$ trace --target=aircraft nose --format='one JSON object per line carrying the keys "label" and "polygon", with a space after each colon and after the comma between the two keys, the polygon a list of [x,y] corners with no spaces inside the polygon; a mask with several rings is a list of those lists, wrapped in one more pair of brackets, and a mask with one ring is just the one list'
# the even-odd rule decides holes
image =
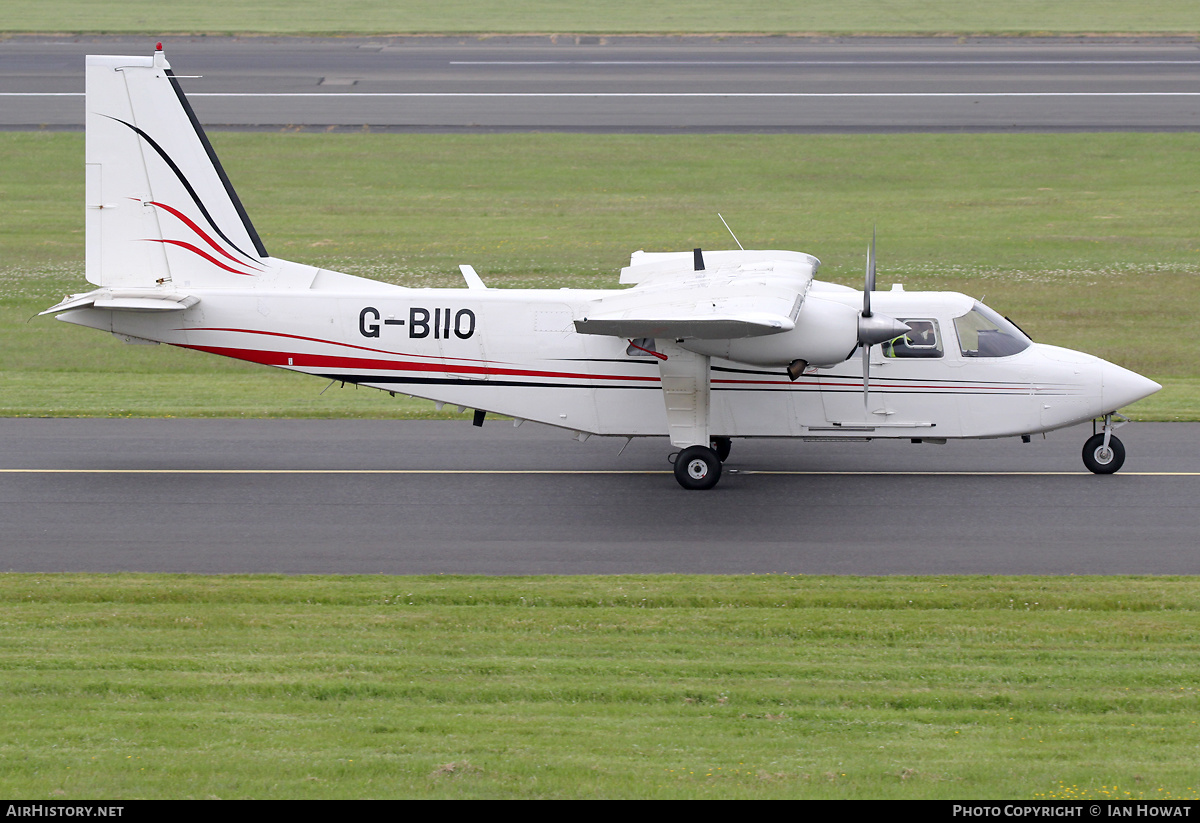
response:
{"label": "aircraft nose", "polygon": [[1162,386],[1156,382],[1134,372],[1108,362],[1104,362],[1101,370],[1102,380],[1102,403],[1106,410],[1114,411],[1146,397],[1160,390]]}

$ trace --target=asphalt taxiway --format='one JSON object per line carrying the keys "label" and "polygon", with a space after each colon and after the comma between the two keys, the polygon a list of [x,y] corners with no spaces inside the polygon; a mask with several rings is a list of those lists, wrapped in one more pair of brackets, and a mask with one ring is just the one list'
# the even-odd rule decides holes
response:
{"label": "asphalt taxiway", "polygon": [[1129,455],[1121,474],[1101,477],[1085,472],[1078,455],[1090,428],[1075,427],[1023,444],[1014,439],[915,446],[907,442],[819,443],[784,440],[737,440],[720,485],[710,492],[684,492],[671,476],[666,439],[636,439],[618,456],[623,441],[596,437],[580,444],[558,429],[489,419],[481,430],[457,421],[142,420],[0,419],[0,568],[9,571],[179,572],[577,574],[581,573],[1026,574],[1200,574],[1200,424],[1131,424],[1119,430]]}

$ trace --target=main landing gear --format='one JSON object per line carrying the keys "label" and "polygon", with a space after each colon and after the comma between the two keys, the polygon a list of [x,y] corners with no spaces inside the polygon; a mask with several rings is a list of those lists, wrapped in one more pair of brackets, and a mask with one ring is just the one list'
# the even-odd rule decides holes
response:
{"label": "main landing gear", "polygon": [[1105,415],[1101,432],[1096,432],[1085,442],[1082,454],[1083,462],[1088,470],[1097,474],[1111,474],[1117,472],[1125,461],[1125,450],[1121,441],[1112,435],[1112,431],[1129,421],[1122,416],[1122,422],[1112,423],[1113,414]]}
{"label": "main landing gear", "polygon": [[683,449],[676,457],[674,463],[674,472],[676,480],[685,490],[705,490],[713,488],[720,479],[723,462],[728,458],[731,450],[731,439],[727,437],[717,437],[712,439],[712,448],[696,445]]}

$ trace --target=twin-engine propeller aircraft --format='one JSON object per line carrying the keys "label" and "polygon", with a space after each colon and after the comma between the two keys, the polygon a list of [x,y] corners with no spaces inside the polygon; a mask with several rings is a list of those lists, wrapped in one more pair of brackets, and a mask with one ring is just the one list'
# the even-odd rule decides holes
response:
{"label": "twin-engine propeller aircraft", "polygon": [[826,439],[907,438],[917,442],[1030,435],[1100,418],[1103,426],[1084,445],[1083,460],[1093,473],[1115,473],[1125,453],[1113,432],[1115,411],[1162,388],[1149,379],[1092,356],[1032,341],[1011,322],[970,297],[955,293],[875,292],[873,240],[863,292],[815,280],[819,260],[794,251],[635,252],[619,278],[625,290],[519,290],[487,288],[471,267],[462,266],[466,289],[411,289],[272,258],[258,236],[159,47],[152,57],[89,56],[86,71],[86,277],[97,289],[68,297],[48,311],[69,322],[110,332],[130,342],[160,342],[474,409],[477,426],[489,412],[570,429],[579,436],[670,436],[677,482],[689,490],[716,486],[733,437]]}

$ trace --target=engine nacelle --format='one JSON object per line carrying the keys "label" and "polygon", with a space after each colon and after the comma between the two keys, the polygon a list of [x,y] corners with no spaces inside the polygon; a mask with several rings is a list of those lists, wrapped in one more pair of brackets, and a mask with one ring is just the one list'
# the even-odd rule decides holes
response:
{"label": "engine nacelle", "polygon": [[853,352],[859,341],[859,311],[843,303],[826,300],[811,293],[806,298],[798,315],[795,328],[787,332],[755,337],[718,340],[687,339],[679,343],[681,347],[696,353],[759,366],[787,366],[798,359],[816,367],[831,367],[845,361]]}

